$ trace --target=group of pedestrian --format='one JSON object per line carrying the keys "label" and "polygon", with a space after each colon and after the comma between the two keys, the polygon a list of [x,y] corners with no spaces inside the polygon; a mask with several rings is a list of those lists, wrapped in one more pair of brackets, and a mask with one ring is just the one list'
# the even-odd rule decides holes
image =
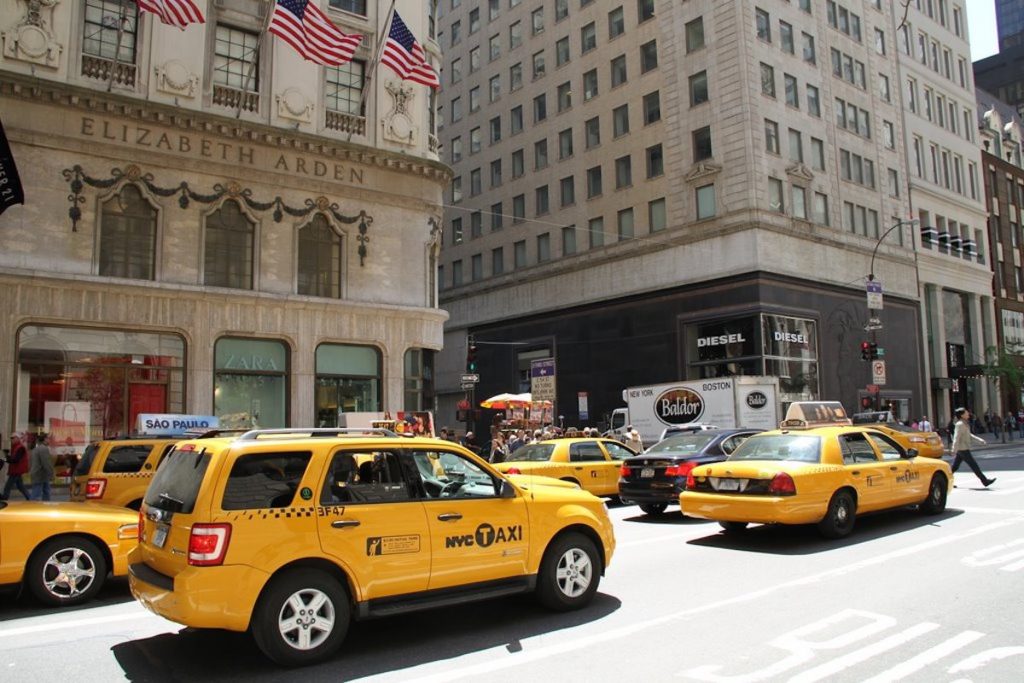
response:
{"label": "group of pedestrian", "polygon": [[[7,466],[7,479],[0,500],[8,500],[13,489],[17,489],[27,500],[38,500],[47,501],[51,500],[51,483],[55,474],[54,464],[45,434],[38,434],[31,440],[24,433],[16,432],[10,436],[11,447],[4,461]],[[23,479],[28,473],[31,483],[31,489],[26,487]]]}

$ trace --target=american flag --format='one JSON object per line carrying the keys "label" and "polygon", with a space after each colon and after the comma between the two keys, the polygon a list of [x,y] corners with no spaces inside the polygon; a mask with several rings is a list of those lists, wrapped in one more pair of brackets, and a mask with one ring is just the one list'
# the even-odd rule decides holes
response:
{"label": "american flag", "polygon": [[311,0],[277,0],[268,30],[284,40],[306,59],[315,63],[327,66],[337,66],[350,61],[363,38],[360,34],[345,35]]}
{"label": "american flag", "polygon": [[420,44],[414,37],[400,17],[396,10],[393,15],[389,32],[380,61],[389,67],[403,80],[409,80],[435,88],[440,88],[440,82],[436,71],[427,63],[425,53]]}
{"label": "american flag", "polygon": [[204,23],[205,19],[193,0],[136,0],[138,7],[143,11],[155,14],[162,23],[178,27],[183,30],[189,23]]}

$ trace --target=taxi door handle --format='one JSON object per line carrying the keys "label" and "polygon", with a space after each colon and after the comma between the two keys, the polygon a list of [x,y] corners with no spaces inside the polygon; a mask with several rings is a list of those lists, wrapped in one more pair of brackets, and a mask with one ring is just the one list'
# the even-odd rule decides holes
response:
{"label": "taxi door handle", "polygon": [[890,466],[890,470],[893,471],[898,471],[898,466]]}
{"label": "taxi door handle", "polygon": [[463,516],[459,513],[443,513],[438,515],[438,520],[443,521],[456,521],[462,519]]}
{"label": "taxi door handle", "polygon": [[362,523],[357,520],[336,520],[331,523],[332,528],[341,528],[354,527],[358,526]]}
{"label": "taxi door handle", "polygon": [[855,470],[850,473],[855,476],[859,476],[861,472],[859,470]]}

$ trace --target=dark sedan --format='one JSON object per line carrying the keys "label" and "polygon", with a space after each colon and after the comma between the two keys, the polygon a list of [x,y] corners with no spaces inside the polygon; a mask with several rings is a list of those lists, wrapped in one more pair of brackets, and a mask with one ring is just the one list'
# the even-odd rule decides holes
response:
{"label": "dark sedan", "polygon": [[752,429],[711,429],[688,434],[677,434],[664,439],[641,454],[623,461],[618,482],[619,499],[624,503],[637,503],[645,514],[660,514],[671,504],[678,504],[679,495],[685,488],[687,475],[695,466],[724,460],[748,437],[760,431]]}

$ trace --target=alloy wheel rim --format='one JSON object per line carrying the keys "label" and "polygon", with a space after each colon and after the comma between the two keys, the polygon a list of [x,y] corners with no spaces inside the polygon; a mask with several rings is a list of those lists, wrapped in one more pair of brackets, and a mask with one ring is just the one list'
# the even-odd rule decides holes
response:
{"label": "alloy wheel rim", "polygon": [[88,553],[77,547],[67,547],[54,552],[46,561],[43,567],[43,583],[46,590],[52,595],[60,599],[68,599],[76,597],[86,592],[93,584],[96,579],[96,568],[94,560]]}
{"label": "alloy wheel rim", "polygon": [[320,646],[324,643],[333,631],[336,617],[335,608],[329,596],[318,589],[308,588],[297,591],[287,598],[281,608],[278,618],[278,629],[283,641],[296,650],[308,651]]}
{"label": "alloy wheel rim", "polygon": [[556,580],[560,591],[568,597],[575,598],[585,593],[591,583],[593,576],[593,565],[588,555],[580,549],[572,548],[564,553],[560,559],[556,569]]}

